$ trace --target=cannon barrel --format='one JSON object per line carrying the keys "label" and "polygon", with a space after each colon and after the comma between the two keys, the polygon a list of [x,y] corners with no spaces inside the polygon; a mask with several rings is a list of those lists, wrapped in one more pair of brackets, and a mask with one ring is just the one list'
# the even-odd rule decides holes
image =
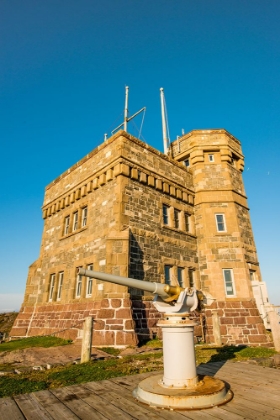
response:
{"label": "cannon barrel", "polygon": [[144,281],[105,273],[88,270],[82,268],[78,268],[77,271],[79,275],[85,276],[112,283],[129,287],[131,287],[159,295],[163,299],[169,299],[173,297],[178,297],[181,291],[184,291],[184,289],[178,286],[172,286],[165,284],[154,282]]}

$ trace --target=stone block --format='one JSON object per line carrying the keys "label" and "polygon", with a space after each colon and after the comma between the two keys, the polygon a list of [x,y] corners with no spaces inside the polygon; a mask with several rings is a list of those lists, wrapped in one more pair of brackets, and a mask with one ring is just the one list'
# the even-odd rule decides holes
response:
{"label": "stone block", "polygon": [[135,346],[138,344],[138,340],[136,335],[135,333],[125,332],[118,331],[117,333],[116,331],[116,345],[123,345],[127,346],[132,345],[130,346]]}
{"label": "stone block", "polygon": [[255,325],[259,323],[262,323],[260,316],[248,316],[247,319],[247,323],[250,324],[255,324]]}
{"label": "stone block", "polygon": [[119,308],[121,307],[123,302],[122,301],[121,299],[111,299],[111,307],[114,308]]}
{"label": "stone block", "polygon": [[110,303],[109,299],[102,299],[101,303],[100,304],[100,308],[105,309],[110,308]]}
{"label": "stone block", "polygon": [[100,309],[100,311],[98,313],[97,318],[101,319],[112,318],[114,317],[115,313],[116,312],[112,309]]}
{"label": "stone block", "polygon": [[249,335],[248,337],[249,343],[254,344],[259,343],[257,344],[261,344],[267,342],[267,338],[266,335],[258,334],[256,335]]}
{"label": "stone block", "polygon": [[246,320],[245,317],[234,317],[234,324],[242,325],[246,324]]}
{"label": "stone block", "polygon": [[102,330],[104,331],[95,331],[93,335],[92,341],[92,345],[95,346],[102,346],[107,345],[105,346],[115,345],[115,332],[113,331],[106,331]]}
{"label": "stone block", "polygon": [[135,324],[133,320],[125,320],[124,326],[124,330],[134,330]]}
{"label": "stone block", "polygon": [[226,324],[233,325],[234,323],[234,319],[232,316],[231,318],[227,317],[222,317],[224,318],[220,318],[220,324],[223,325],[221,324]]}
{"label": "stone block", "polygon": [[127,319],[132,319],[132,313],[130,309],[126,309],[124,308],[122,309],[116,310],[115,314],[116,318]]}

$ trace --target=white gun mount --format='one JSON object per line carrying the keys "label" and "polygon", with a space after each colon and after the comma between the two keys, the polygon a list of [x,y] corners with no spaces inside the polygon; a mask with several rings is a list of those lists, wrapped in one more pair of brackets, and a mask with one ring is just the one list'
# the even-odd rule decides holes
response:
{"label": "white gun mount", "polygon": [[133,392],[134,397],[144,403],[158,407],[174,409],[206,408],[223,404],[231,400],[233,394],[226,386],[224,382],[213,377],[197,375],[196,368],[194,341],[194,327],[197,323],[190,319],[190,312],[197,309],[199,300],[203,300],[203,294],[193,288],[182,288],[178,286],[172,286],[160,283],[139,280],[78,268],[78,274],[104,281],[138,289],[153,293],[155,297],[153,303],[156,309],[163,314],[163,319],[159,320],[158,326],[162,328],[163,344],[163,355],[164,373],[144,379]]}

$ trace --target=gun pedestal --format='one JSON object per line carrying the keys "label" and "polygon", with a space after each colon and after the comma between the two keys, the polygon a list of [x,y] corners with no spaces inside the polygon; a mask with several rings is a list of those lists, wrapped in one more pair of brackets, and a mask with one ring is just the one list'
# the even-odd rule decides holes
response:
{"label": "gun pedestal", "polygon": [[133,392],[133,396],[141,402],[157,407],[173,409],[190,409],[207,408],[223,404],[231,400],[233,396],[231,390],[227,388],[224,382],[213,377],[197,375],[196,368],[194,342],[194,327],[196,323],[190,320],[190,312],[196,309],[199,304],[196,289],[186,289],[155,283],[148,282],[80,269],[79,274],[114,283],[149,291],[155,294],[154,305],[159,312],[163,313],[164,318],[158,322],[158,326],[162,328],[163,338],[163,355],[164,373],[149,377],[140,382],[138,386]]}

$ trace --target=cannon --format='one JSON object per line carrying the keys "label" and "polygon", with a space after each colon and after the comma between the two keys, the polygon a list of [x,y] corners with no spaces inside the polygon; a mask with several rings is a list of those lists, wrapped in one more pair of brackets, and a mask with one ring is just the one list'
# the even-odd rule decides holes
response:
{"label": "cannon", "polygon": [[153,304],[157,310],[163,314],[157,325],[162,328],[164,374],[149,377],[140,382],[138,386],[133,392],[133,396],[139,401],[157,407],[173,409],[184,409],[207,408],[226,403],[232,399],[233,394],[223,381],[209,376],[198,376],[196,369],[194,338],[194,327],[196,323],[190,317],[191,312],[197,309],[200,300],[204,298],[203,293],[193,288],[185,288],[154,282],[145,281],[89,270],[78,268],[78,275],[94,278],[99,280],[142,290],[154,294]]}

